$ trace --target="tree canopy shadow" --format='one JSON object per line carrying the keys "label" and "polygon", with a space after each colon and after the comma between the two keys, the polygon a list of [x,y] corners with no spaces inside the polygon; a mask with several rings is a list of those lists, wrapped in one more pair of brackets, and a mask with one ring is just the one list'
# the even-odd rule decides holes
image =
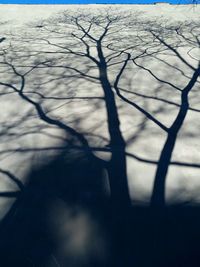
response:
{"label": "tree canopy shadow", "polygon": [[[199,58],[199,23],[172,24],[162,20],[140,20],[141,13],[131,13],[124,16],[118,9],[98,11],[96,15],[89,12],[64,12],[56,17],[29,25],[19,33],[8,33],[1,42],[0,97],[8,104],[7,115],[2,123],[0,156],[1,164],[0,172],[12,185],[6,184],[8,190],[0,191],[0,197],[12,200],[13,204],[1,223],[1,237],[2,266],[69,266],[73,267],[106,266],[189,266],[199,266],[198,255],[199,232],[198,226],[199,220],[199,207],[192,207],[193,201],[188,198],[186,202],[178,199],[179,205],[166,206],[166,183],[169,176],[169,170],[173,167],[199,170],[200,162],[193,160],[188,161],[172,158],[189,113],[195,114],[194,119],[199,115],[200,110],[197,103],[200,71]],[[144,164],[141,177],[144,183],[151,176],[145,168],[149,165],[154,167],[153,187],[149,201],[150,207],[139,207],[130,192],[130,179],[129,175],[130,159]],[[20,178],[19,162],[15,167],[16,172],[5,168],[3,164],[14,165],[17,157],[21,158],[21,162],[28,157],[26,170]],[[134,164],[130,174],[133,181],[137,175]],[[192,128],[192,138],[198,138],[198,131]],[[150,143],[157,138],[161,138],[156,144]],[[12,103],[16,102],[19,106],[18,111]],[[149,151],[146,157],[145,152],[147,143]],[[5,43],[10,38],[13,42]]]}

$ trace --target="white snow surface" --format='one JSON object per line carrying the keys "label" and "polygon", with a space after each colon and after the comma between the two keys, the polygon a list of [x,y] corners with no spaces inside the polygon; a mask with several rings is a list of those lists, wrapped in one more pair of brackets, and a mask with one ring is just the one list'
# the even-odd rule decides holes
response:
{"label": "white snow surface", "polygon": [[[43,163],[48,156],[57,154],[68,136],[58,127],[46,123],[38,118],[38,114],[34,106],[22,98],[15,89],[20,90],[23,82],[23,93],[35,103],[39,103],[47,115],[64,123],[83,134],[91,146],[101,148],[107,146],[109,142],[109,136],[103,92],[98,80],[98,71],[93,62],[80,54],[86,51],[70,33],[80,36],[80,32],[69,19],[65,21],[55,19],[65,11],[65,18],[81,14],[89,18],[100,14],[101,18],[107,14],[114,17],[119,16],[121,21],[114,21],[109,30],[113,33],[105,37],[104,55],[111,59],[107,74],[112,85],[127,56],[126,52],[119,54],[124,48],[136,60],[137,66],[131,59],[120,77],[119,86],[124,97],[146,111],[158,121],[167,127],[171,126],[177,115],[181,99],[180,92],[190,81],[200,58],[200,5],[195,6],[189,5],[0,5],[0,13],[1,25],[0,38],[6,38],[0,45],[0,104],[1,108],[0,121],[1,125],[0,154],[0,169],[12,173],[25,184],[27,173],[34,167]],[[166,138],[166,132],[158,125],[147,117],[137,108],[125,102],[116,95],[116,99],[123,136],[127,144],[127,171],[130,195],[134,203],[148,205],[151,194],[158,159]],[[175,202],[188,202],[199,205],[200,199],[200,144],[199,140],[200,120],[200,81],[199,77],[189,96],[190,108],[177,138],[171,161],[176,163],[170,165],[167,177],[166,188],[166,199],[168,203]],[[0,192],[18,190],[17,186],[5,173],[0,172]],[[0,197],[0,218],[4,216],[13,202],[15,198]],[[97,38],[103,29],[97,25],[90,30],[93,37]],[[105,160],[109,160],[110,152],[96,151],[96,155]],[[177,51],[179,56],[172,50],[153,36],[151,31]],[[90,53],[94,58],[98,58],[94,44],[90,41]],[[64,47],[67,47],[77,53],[71,54]],[[84,78],[80,73],[85,73],[90,77]],[[116,57],[112,59],[112,53],[116,53]],[[112,43],[111,49],[105,46]],[[24,82],[22,76],[26,73]],[[182,163],[181,167],[175,162]]]}

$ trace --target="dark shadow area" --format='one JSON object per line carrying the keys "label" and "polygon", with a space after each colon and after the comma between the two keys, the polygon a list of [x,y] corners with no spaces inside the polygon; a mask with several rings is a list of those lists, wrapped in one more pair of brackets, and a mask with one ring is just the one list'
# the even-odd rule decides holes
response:
{"label": "dark shadow area", "polygon": [[97,161],[89,159],[81,154],[74,159],[74,151],[62,154],[48,163],[46,162],[43,167],[33,171],[28,175],[26,184],[10,210],[1,223],[1,258],[0,266],[106,266],[111,253],[109,243],[108,225],[109,205],[108,199],[109,189],[106,183],[106,174],[104,169]]}
{"label": "dark shadow area", "polygon": [[0,232],[1,236],[0,245],[0,266],[4,267],[19,266],[23,267],[42,266],[46,267],[63,266],[88,267],[97,266],[130,266],[174,267],[199,266],[200,261],[199,256],[200,230],[199,226],[200,220],[200,211],[198,207],[187,207],[187,203],[180,206],[173,206],[161,209],[142,207],[133,207],[129,210],[117,211],[115,206],[110,202],[105,170],[98,162],[90,160],[82,155],[78,155],[75,160],[69,152],[65,152],[39,169],[32,170],[28,177],[27,182],[8,214],[1,223]]}

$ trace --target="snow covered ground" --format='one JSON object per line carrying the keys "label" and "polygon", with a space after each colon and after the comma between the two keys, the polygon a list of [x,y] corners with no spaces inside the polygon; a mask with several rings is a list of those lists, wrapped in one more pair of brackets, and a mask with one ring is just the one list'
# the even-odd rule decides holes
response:
{"label": "snow covered ground", "polygon": [[[1,29],[0,38],[4,38],[0,44],[0,102],[1,110],[0,121],[1,125],[0,154],[0,192],[17,191],[17,186],[12,174],[25,184],[26,176],[30,169],[46,160],[47,155],[58,154],[68,137],[62,128],[39,118],[38,105],[47,117],[62,122],[84,135],[97,156],[105,160],[110,160],[108,125],[103,92],[98,79],[99,71],[92,58],[98,59],[97,51],[93,40],[86,39],[91,57],[85,56],[86,46],[79,41],[85,32],[75,24],[75,18],[80,18],[81,26],[86,29],[91,18],[99,18],[99,22],[93,24],[89,32],[95,40],[102,34],[108,16],[113,19],[103,41],[102,47],[107,63],[107,71],[110,84],[114,87],[117,77],[119,77],[118,86],[124,99],[115,94],[123,136],[126,142],[128,183],[130,194],[134,203],[149,204],[158,160],[166,138],[166,129],[172,125],[179,111],[181,103],[181,92],[191,81],[200,59],[200,6],[184,5],[161,5],[53,5],[0,5]],[[172,157],[166,181],[166,198],[168,202],[181,202],[200,203],[200,144],[199,140],[200,118],[200,79],[198,78],[189,95],[190,108],[178,135]],[[15,199],[5,197],[0,198],[1,218]],[[61,16],[65,10],[65,19]]]}

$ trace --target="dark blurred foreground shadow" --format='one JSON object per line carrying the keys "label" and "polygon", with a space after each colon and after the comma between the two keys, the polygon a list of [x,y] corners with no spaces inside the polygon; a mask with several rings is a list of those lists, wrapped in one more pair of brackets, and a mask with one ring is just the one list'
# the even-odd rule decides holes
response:
{"label": "dark blurred foreground shadow", "polygon": [[31,171],[25,189],[1,224],[0,232],[1,236],[0,245],[0,267],[7,267],[15,266],[24,267],[101,267],[105,266],[122,267],[141,267],[151,266],[156,267],[177,267],[200,266],[200,208],[177,206],[161,209],[156,209],[145,207],[132,207],[129,211],[117,210],[109,200],[109,191],[106,179],[106,172],[99,162],[93,161],[81,155],[75,158],[70,155],[62,154],[36,170]]}

